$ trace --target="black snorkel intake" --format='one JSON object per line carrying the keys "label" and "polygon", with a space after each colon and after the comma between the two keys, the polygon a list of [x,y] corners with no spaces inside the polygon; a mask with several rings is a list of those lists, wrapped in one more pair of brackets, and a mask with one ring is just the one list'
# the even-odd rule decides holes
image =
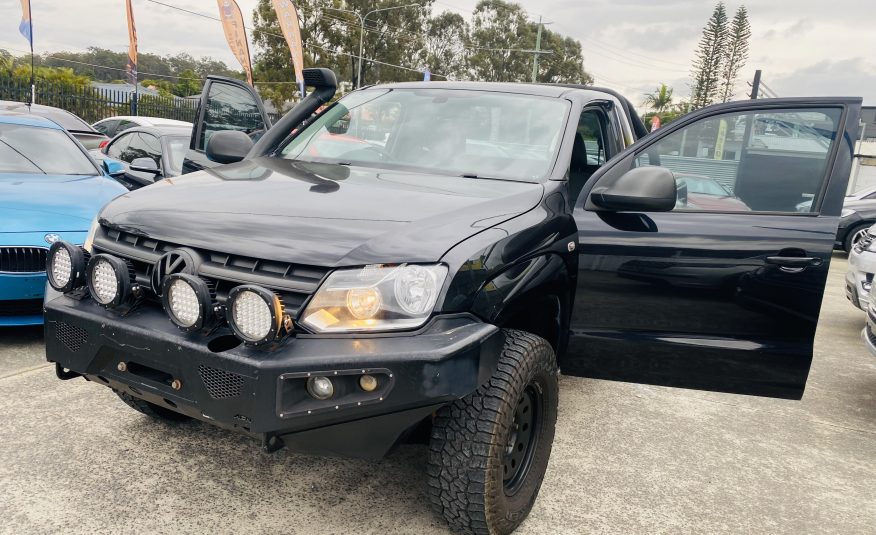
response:
{"label": "black snorkel intake", "polygon": [[304,82],[305,87],[313,87],[314,91],[309,94],[296,105],[264,134],[254,145],[247,154],[247,158],[251,158],[268,155],[274,151],[289,134],[294,129],[313,114],[319,107],[327,103],[334,95],[337,89],[337,79],[334,72],[326,68],[312,68],[303,70]]}

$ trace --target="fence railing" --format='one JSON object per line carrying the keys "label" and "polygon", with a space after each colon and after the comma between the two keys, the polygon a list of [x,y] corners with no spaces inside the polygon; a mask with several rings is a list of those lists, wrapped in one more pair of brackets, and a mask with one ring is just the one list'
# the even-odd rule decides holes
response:
{"label": "fence railing", "polygon": [[[88,122],[92,123],[111,116],[132,114],[132,93],[126,91],[88,86],[42,83],[37,83],[36,88],[36,103],[60,108],[71,112]],[[139,94],[137,108],[137,115],[190,121],[194,120],[198,102],[194,100],[147,94]],[[10,100],[24,102],[30,102],[31,90],[29,83],[8,77],[0,77],[0,100]]]}

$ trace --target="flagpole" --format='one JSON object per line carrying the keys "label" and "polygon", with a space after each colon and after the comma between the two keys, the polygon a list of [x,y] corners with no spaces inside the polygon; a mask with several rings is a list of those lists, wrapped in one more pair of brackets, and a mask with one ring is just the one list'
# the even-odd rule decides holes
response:
{"label": "flagpole", "polygon": [[31,66],[31,77],[30,81],[31,85],[31,104],[35,104],[35,92],[34,57],[33,38],[33,34],[32,11],[30,2],[28,2],[28,17],[30,25],[30,36]]}

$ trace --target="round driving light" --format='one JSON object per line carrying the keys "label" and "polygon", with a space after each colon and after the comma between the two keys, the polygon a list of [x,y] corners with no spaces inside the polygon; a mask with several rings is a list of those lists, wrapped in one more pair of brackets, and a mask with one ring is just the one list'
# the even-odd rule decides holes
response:
{"label": "round driving light", "polygon": [[407,265],[399,268],[400,272],[396,279],[394,287],[396,300],[401,308],[409,314],[418,315],[428,312],[434,304],[437,293],[439,289],[434,271],[415,265]]}
{"label": "round driving light", "polygon": [[360,388],[364,391],[368,392],[372,392],[377,389],[378,385],[378,381],[375,376],[370,375],[366,374],[359,377],[359,382]]}
{"label": "round driving light", "polygon": [[379,291],[375,288],[356,288],[348,291],[346,301],[347,307],[352,315],[356,318],[362,320],[371,318],[377,314],[381,306],[381,296]]}
{"label": "round driving light", "polygon": [[320,400],[326,400],[331,398],[334,393],[334,387],[332,382],[329,378],[321,376],[312,376],[307,381],[307,392],[314,398]]}
{"label": "round driving light", "polygon": [[51,246],[47,255],[47,276],[50,286],[59,292],[67,292],[84,285],[85,255],[82,249],[64,241],[56,241]]}
{"label": "round driving light", "polygon": [[212,314],[212,299],[210,290],[205,281],[193,275],[187,274],[174,274],[165,278],[162,288],[162,303],[172,322],[182,329],[193,331],[203,328],[208,322]]}
{"label": "round driving light", "polygon": [[247,343],[254,344],[266,343],[277,338],[280,332],[281,322],[283,315],[283,308],[278,296],[265,288],[253,285],[244,285],[232,288],[226,303],[227,321],[237,336]]}
{"label": "round driving light", "polygon": [[127,301],[130,297],[133,279],[133,271],[126,261],[116,257],[104,254],[94,255],[89,261],[86,270],[86,278],[89,291],[91,295],[99,304],[109,307],[116,307]]}

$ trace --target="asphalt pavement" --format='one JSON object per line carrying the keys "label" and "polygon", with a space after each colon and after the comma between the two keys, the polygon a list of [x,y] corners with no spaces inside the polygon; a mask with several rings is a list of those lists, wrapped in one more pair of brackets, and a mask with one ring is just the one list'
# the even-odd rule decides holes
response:
{"label": "asphalt pavement", "polygon": [[[562,377],[560,411],[553,456],[538,501],[518,534],[606,533],[816,533],[876,533],[876,359],[868,354],[859,337],[865,315],[845,301],[843,283],[846,259],[834,255],[818,333],[815,359],[803,401],[787,401]],[[266,455],[255,441],[196,421],[173,425],[153,421],[129,409],[107,389],[81,380],[59,382],[45,360],[40,329],[0,330],[0,533],[158,533],[445,534],[447,528],[429,509],[424,466],[427,453],[424,446],[404,446],[380,463],[304,456],[283,451]]]}

